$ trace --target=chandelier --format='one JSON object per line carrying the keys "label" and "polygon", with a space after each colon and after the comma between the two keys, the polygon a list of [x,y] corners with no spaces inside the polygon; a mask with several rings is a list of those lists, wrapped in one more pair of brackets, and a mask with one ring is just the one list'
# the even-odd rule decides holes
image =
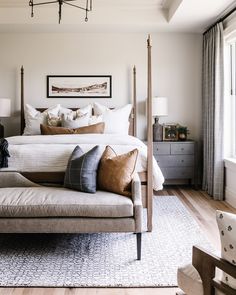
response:
{"label": "chandelier", "polygon": [[59,24],[61,23],[62,13],[62,5],[65,4],[73,7],[78,8],[85,11],[85,22],[89,21],[88,20],[88,12],[92,11],[92,0],[86,0],[86,4],[84,7],[72,3],[70,3],[78,0],[57,0],[44,2],[36,3],[32,0],[29,1],[29,5],[31,8],[31,17],[34,17],[34,6],[38,6],[52,4],[57,3],[59,7],[59,12],[58,10],[59,18]]}

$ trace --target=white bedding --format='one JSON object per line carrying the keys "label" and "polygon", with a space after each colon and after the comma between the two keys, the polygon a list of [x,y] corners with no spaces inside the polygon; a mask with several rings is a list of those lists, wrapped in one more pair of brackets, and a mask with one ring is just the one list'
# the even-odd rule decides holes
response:
{"label": "white bedding", "polygon": [[[80,145],[84,152],[86,152],[96,145],[100,145],[102,153],[106,146],[109,145],[114,149],[117,154],[123,154],[137,147],[139,151],[139,156],[136,171],[141,172],[146,171],[147,147],[143,142],[133,136],[112,134],[84,134],[82,135],[62,135],[44,136],[40,135],[30,136],[16,136],[7,138],[9,145],[9,151],[11,156],[9,159],[9,169],[14,169],[21,172],[46,172],[65,171],[66,169],[68,160],[72,152],[76,145]],[[153,171],[154,189],[158,190],[162,189],[162,185],[164,181],[164,178],[160,169],[155,159],[153,161]]]}

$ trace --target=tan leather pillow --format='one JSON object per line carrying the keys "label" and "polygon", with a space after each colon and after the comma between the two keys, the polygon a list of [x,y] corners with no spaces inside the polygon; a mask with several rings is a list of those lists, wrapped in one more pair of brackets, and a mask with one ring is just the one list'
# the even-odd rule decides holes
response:
{"label": "tan leather pillow", "polygon": [[102,121],[101,123],[96,124],[82,127],[74,129],[67,128],[61,127],[56,127],[44,125],[41,124],[40,127],[42,136],[43,135],[50,135],[69,134],[85,134],[96,133],[103,134],[104,132],[105,125]]}
{"label": "tan leather pillow", "polygon": [[112,192],[131,197],[131,183],[137,160],[138,155],[138,151],[139,150],[135,149],[125,154],[123,154],[118,156],[113,149],[109,146],[107,146],[103,154],[99,165],[98,174],[98,185],[99,189]]}

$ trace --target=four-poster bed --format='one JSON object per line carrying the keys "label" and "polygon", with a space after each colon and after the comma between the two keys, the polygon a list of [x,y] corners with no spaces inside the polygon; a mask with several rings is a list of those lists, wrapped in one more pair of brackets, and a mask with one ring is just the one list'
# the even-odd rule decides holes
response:
{"label": "four-poster bed", "polygon": [[[146,167],[146,171],[139,172],[139,176],[141,181],[142,189],[142,197],[143,207],[147,209],[147,225],[148,231],[152,231],[152,224],[153,204],[152,206],[153,198],[153,153],[152,149],[153,145],[152,138],[152,79],[151,56],[151,40],[149,35],[147,42],[148,56],[148,66],[147,89],[147,155],[146,159],[147,163]],[[56,184],[63,183],[65,171],[37,171],[37,166],[35,171],[19,171],[23,176],[29,180],[35,183],[54,183]],[[136,66],[133,69],[133,107],[132,112],[130,118],[130,125],[129,134],[136,137],[137,133],[137,105],[136,82]],[[21,132],[22,134],[25,126],[25,119],[24,108],[25,104],[24,97],[24,69],[22,66],[21,71]],[[42,112],[46,109],[42,108],[39,108],[38,111]],[[76,110],[77,109],[71,108],[71,110]]]}

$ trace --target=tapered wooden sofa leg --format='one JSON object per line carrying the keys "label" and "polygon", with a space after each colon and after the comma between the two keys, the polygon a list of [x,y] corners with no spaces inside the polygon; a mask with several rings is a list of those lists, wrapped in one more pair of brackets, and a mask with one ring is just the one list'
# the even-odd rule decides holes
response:
{"label": "tapered wooden sofa leg", "polygon": [[137,260],[141,260],[141,253],[142,239],[142,233],[138,233],[136,234],[137,242]]}

